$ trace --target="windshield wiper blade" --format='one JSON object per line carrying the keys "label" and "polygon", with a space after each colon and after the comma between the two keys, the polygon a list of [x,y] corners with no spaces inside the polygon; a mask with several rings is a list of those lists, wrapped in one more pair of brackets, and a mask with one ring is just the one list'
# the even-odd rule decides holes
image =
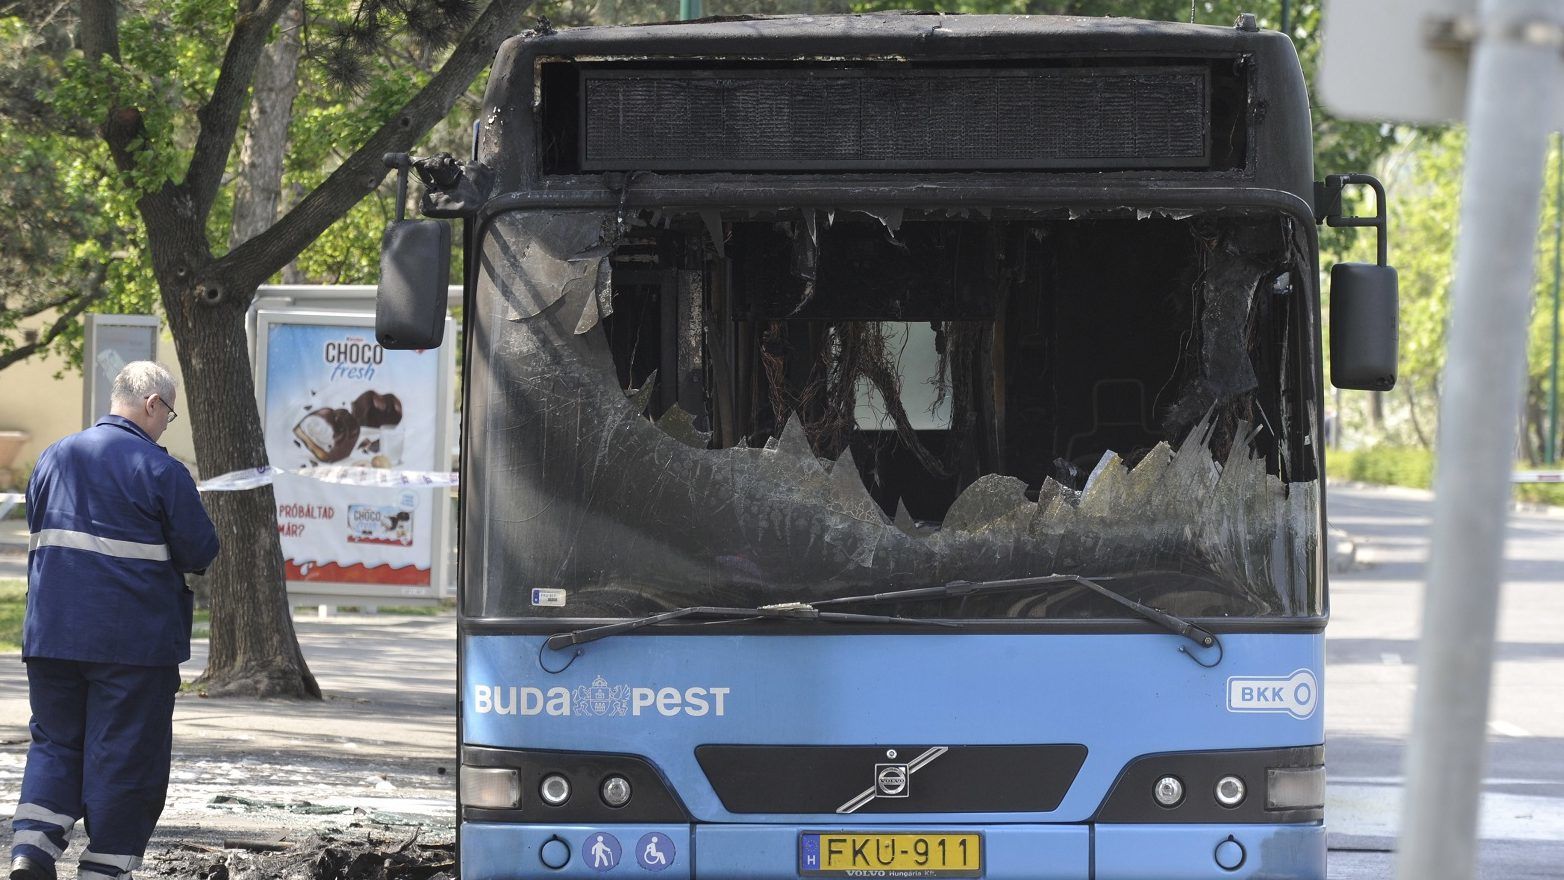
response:
{"label": "windshield wiper blade", "polygon": [[631,620],[586,628],[550,636],[545,646],[553,651],[637,630],[665,622],[686,618],[709,618],[713,619],[815,621],[838,623],[860,623],[958,627],[964,625],[958,622],[930,621],[894,616],[822,611],[808,603],[783,603],[752,608],[690,606]]}
{"label": "windshield wiper blade", "polygon": [[1190,622],[1134,600],[1100,583],[1111,578],[1095,578],[1066,574],[1051,575],[999,580],[975,581],[955,580],[940,586],[926,587],[855,596],[840,597],[812,603],[817,607],[878,602],[944,598],[997,593],[1033,587],[1060,584],[1074,584],[1084,586],[1171,632],[1187,639],[1202,647],[1210,647],[1217,641],[1210,632]]}

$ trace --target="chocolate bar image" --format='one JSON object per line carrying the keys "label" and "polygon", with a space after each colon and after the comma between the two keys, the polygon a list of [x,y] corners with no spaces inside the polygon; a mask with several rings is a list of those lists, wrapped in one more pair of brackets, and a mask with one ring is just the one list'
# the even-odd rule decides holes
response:
{"label": "chocolate bar image", "polygon": [[398,425],[402,419],[402,404],[396,395],[365,391],[355,399],[352,405],[352,414],[361,426],[373,429]]}
{"label": "chocolate bar image", "polygon": [[359,436],[360,426],[354,414],[345,409],[325,408],[311,411],[297,423],[293,430],[294,435],[303,442],[313,456],[321,462],[329,463],[342,460],[350,454]]}

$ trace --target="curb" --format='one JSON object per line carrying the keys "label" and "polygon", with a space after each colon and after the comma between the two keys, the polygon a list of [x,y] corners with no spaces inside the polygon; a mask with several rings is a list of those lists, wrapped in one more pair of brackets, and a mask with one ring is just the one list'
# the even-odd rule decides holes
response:
{"label": "curb", "polygon": [[[1331,488],[1378,491],[1390,496],[1416,500],[1433,501],[1435,497],[1433,490],[1390,485],[1331,479],[1327,484],[1327,500]],[[1512,513],[1516,513],[1553,518],[1564,518],[1564,507],[1523,501],[1517,501],[1512,499],[1507,509]]]}

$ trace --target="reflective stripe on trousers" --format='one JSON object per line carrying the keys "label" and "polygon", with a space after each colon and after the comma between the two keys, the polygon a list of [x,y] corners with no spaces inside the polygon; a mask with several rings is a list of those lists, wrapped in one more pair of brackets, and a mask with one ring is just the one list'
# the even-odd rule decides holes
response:
{"label": "reflective stripe on trousers", "polygon": [[18,805],[12,819],[13,835],[13,855],[34,855],[17,849],[24,846],[38,850],[51,862],[57,859],[68,846],[75,829],[77,818],[34,803],[23,803]]}
{"label": "reflective stripe on trousers", "polygon": [[96,853],[90,847],[83,852],[78,864],[78,875],[89,874],[110,878],[130,878],[130,872],[142,865],[142,857]]}

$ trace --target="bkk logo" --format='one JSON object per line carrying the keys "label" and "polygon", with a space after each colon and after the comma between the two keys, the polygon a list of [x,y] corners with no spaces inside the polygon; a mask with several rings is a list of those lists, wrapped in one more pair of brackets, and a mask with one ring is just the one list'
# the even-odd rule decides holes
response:
{"label": "bkk logo", "polygon": [[665,717],[686,716],[725,715],[727,697],[731,689],[726,687],[659,688],[612,685],[602,676],[597,676],[590,683],[576,687],[573,691],[565,687],[541,688],[526,686],[474,685],[472,705],[477,714],[539,716],[625,717],[657,714]]}
{"label": "bkk logo", "polygon": [[1299,669],[1289,676],[1277,677],[1230,677],[1227,684],[1227,709],[1232,712],[1287,713],[1298,719],[1306,719],[1314,713],[1319,701],[1318,685],[1314,674],[1306,669]]}

